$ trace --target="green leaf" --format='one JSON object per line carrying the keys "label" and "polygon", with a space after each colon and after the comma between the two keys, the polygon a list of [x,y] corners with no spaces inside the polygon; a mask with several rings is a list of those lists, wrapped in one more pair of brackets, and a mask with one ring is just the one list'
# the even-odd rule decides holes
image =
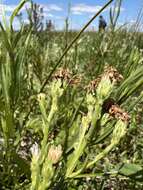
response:
{"label": "green leaf", "polygon": [[143,170],[143,169],[140,165],[134,164],[124,164],[123,166],[119,171],[119,173],[126,176],[130,176],[134,175]]}
{"label": "green leaf", "polygon": [[109,123],[106,127],[102,134],[99,136],[95,142],[95,144],[98,144],[104,141],[112,132],[114,128],[114,125],[110,123]]}
{"label": "green leaf", "polygon": [[13,12],[10,18],[10,26],[12,29],[12,24],[15,17],[16,15],[17,17],[18,12],[21,10],[25,3],[26,3],[30,0],[22,0],[15,10]]}

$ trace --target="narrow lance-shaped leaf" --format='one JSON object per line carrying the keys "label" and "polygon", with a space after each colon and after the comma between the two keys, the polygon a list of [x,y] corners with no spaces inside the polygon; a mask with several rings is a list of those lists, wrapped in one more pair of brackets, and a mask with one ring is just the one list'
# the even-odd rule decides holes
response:
{"label": "narrow lance-shaped leaf", "polygon": [[13,28],[12,26],[13,22],[14,19],[22,8],[25,4],[26,3],[30,0],[22,0],[18,6],[13,12],[10,18],[10,27],[13,31],[12,27]]}

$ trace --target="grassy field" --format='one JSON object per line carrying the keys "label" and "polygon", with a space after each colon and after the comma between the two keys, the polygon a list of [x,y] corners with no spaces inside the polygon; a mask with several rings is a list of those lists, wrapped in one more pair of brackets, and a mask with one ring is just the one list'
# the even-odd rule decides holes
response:
{"label": "grassy field", "polygon": [[[65,30],[61,32],[51,31],[33,32],[30,26],[28,29],[21,25],[20,31],[15,32],[12,26],[13,20],[26,1],[22,1],[18,8],[13,12],[8,25],[4,22],[0,24],[1,31],[0,36],[0,113],[0,183],[1,189],[24,190],[123,190],[139,190],[143,189],[143,84],[143,34],[137,31],[135,27],[131,29],[109,27],[106,32],[83,32],[79,33]],[[74,43],[69,46],[72,40]]]}

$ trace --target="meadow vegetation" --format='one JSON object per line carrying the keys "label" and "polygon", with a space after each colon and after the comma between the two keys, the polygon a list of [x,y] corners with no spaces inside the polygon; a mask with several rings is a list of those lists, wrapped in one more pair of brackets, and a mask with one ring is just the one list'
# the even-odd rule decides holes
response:
{"label": "meadow vegetation", "polygon": [[9,189],[16,190],[20,189],[25,190],[111,190],[139,190],[143,189],[143,79],[143,33],[138,31],[138,20],[134,27],[130,28],[115,28],[120,12],[121,1],[116,1],[115,8],[111,8],[110,13],[110,18],[111,22],[106,32],[88,32],[83,30],[79,33],[70,31],[66,28],[63,32],[45,30],[37,32],[33,24],[26,26],[21,23],[20,30],[16,31],[13,28],[13,20],[23,6],[27,1],[23,0],[18,6],[13,13],[8,24],[4,20],[0,25],[0,111],[0,186],[4,190]]}

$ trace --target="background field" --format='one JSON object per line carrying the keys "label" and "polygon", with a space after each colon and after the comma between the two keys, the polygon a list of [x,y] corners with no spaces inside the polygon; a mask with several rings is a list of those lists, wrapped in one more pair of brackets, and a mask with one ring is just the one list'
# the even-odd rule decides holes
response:
{"label": "background field", "polygon": [[50,190],[128,190],[136,189],[139,190],[143,189],[143,73],[143,34],[139,30],[140,18],[143,16],[141,11],[136,22],[132,27],[115,27],[120,13],[121,1],[116,1],[115,8],[110,9],[110,23],[105,31],[100,32],[94,31],[86,31],[81,32],[68,30],[68,18],[65,23],[65,29],[62,31],[55,31],[51,26],[39,31],[39,30],[32,15],[34,10],[39,14],[39,8],[29,9],[29,18],[33,19],[28,26],[21,23],[20,30],[15,31],[12,24],[15,17],[26,2],[27,1],[23,0],[15,10],[12,15],[7,25],[4,19],[0,26],[1,30],[0,35],[0,125],[0,183],[1,189]]}

